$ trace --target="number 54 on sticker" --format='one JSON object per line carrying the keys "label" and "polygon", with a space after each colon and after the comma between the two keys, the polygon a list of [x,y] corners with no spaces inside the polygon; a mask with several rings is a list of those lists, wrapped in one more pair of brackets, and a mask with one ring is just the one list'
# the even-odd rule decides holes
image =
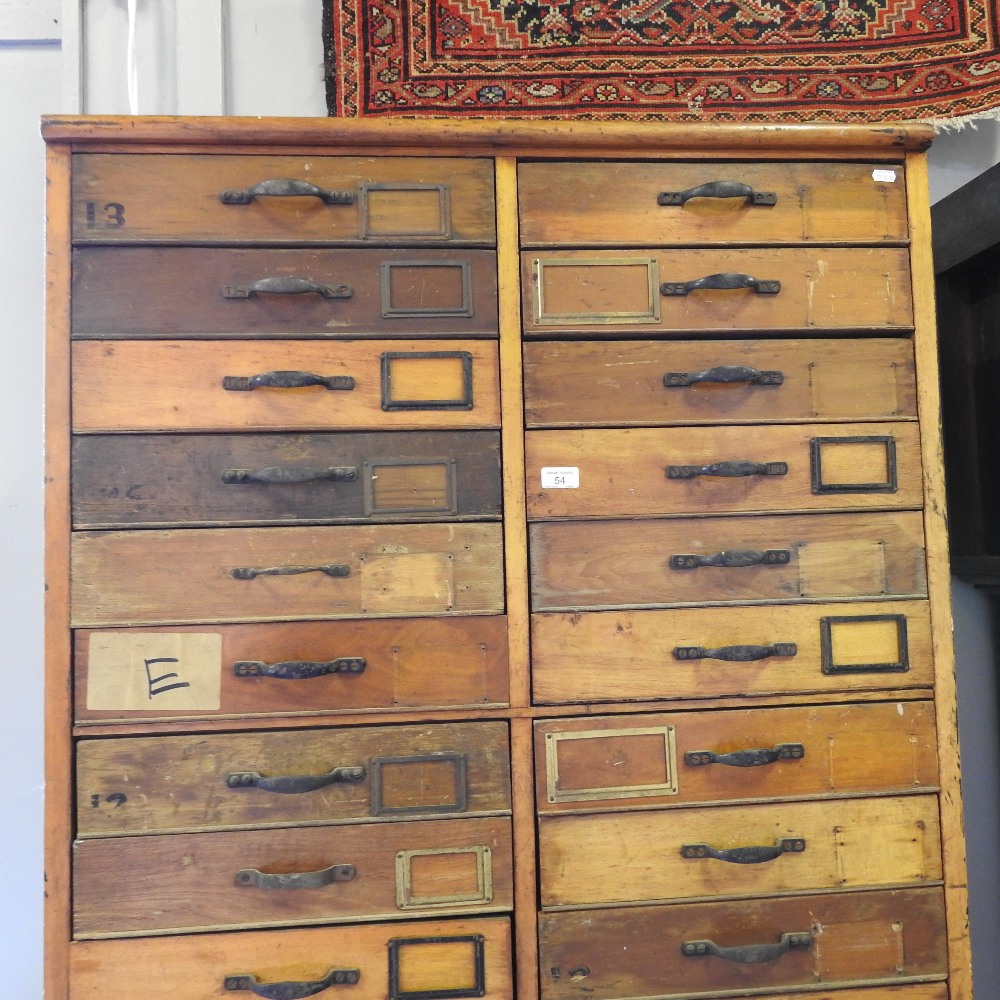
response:
{"label": "number 54 on sticker", "polygon": [[578,489],[580,484],[578,467],[541,467],[541,488],[546,489]]}

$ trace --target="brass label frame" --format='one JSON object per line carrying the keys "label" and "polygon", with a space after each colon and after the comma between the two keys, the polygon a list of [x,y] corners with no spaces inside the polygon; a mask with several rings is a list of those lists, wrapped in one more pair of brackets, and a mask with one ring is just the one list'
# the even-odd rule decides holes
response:
{"label": "brass label frame", "polygon": [[[542,260],[536,257],[533,262],[534,275],[533,296],[534,323],[539,326],[578,325],[622,325],[627,324],[642,325],[660,322],[660,303],[658,265],[656,258],[649,257],[609,259],[598,258]],[[611,266],[618,267],[644,265],[647,270],[648,303],[645,311],[605,313],[585,313],[546,314],[544,270],[562,267]]]}
{"label": "brass label frame", "polygon": [[[463,998],[483,997],[486,993],[485,974],[485,938],[481,935],[457,935],[447,936],[404,938],[390,939],[388,943],[389,975],[388,1000],[459,1000]],[[422,944],[456,944],[465,942],[471,944],[474,969],[474,986],[467,988],[404,991],[400,987],[400,950],[406,946],[418,946]]]}
{"label": "brass label frame", "polygon": [[[396,854],[396,902],[400,909],[424,909],[449,906],[459,903],[476,903],[485,904],[491,902],[493,897],[492,852],[488,845],[475,845],[467,847],[403,850]],[[419,857],[470,854],[475,855],[476,863],[477,887],[474,893],[458,893],[447,896],[417,896],[413,894],[411,868],[413,858]]]}
{"label": "brass label frame", "polygon": [[[413,410],[473,410],[473,357],[471,352],[457,351],[422,352],[418,351],[396,351],[381,353],[381,406],[384,411]],[[452,399],[428,400],[416,400],[394,399],[392,395],[392,362],[400,359],[455,359],[461,361],[462,395]]]}
{"label": "brass label frame", "polygon": [[[410,240],[416,242],[429,239],[448,240],[452,238],[450,204],[450,190],[448,185],[412,182],[385,182],[381,183],[362,183],[359,188],[358,204],[359,208],[359,238],[367,240]],[[370,198],[372,194],[407,191],[433,191],[438,193],[439,213],[437,229],[420,232],[405,231],[399,232],[384,231],[372,232],[369,223]]]}
{"label": "brass label frame", "polygon": [[[386,260],[380,263],[380,285],[381,313],[383,318],[453,317],[470,317],[474,316],[471,264],[467,261]],[[393,307],[391,303],[391,286],[392,272],[393,268],[426,268],[430,269],[457,268],[461,270],[462,304],[455,307],[421,308],[411,308]]]}
{"label": "brass label frame", "polygon": [[[432,815],[444,813],[461,813],[467,810],[468,787],[467,782],[467,756],[461,753],[444,751],[434,753],[371,758],[371,812],[373,816],[385,816]],[[444,763],[451,762],[455,768],[454,782],[455,804],[445,804],[406,806],[388,806],[383,801],[383,769],[388,766],[424,763]]]}
{"label": "brass label frame", "polygon": [[[458,515],[457,478],[457,463],[455,458],[391,458],[365,460],[363,467],[363,495],[364,511],[366,516],[393,514],[411,514],[415,515],[440,514]],[[414,506],[376,506],[374,483],[377,470],[381,468],[398,468],[404,466],[440,466],[445,468],[445,503],[440,505]]]}
{"label": "brass label frame", "polygon": [[[898,480],[895,438],[889,434],[868,436],[818,437],[810,439],[811,481],[812,493],[816,495],[876,493],[894,493],[898,491]],[[836,446],[841,444],[884,444],[886,449],[887,481],[871,483],[825,484],[822,480],[822,450],[824,446]]]}
{"label": "brass label frame", "polygon": [[[827,675],[873,673],[900,673],[909,671],[907,621],[906,616],[899,614],[852,616],[828,616],[820,618],[822,672]],[[835,664],[833,658],[832,624],[891,622],[896,625],[900,659],[894,662],[855,664]]]}

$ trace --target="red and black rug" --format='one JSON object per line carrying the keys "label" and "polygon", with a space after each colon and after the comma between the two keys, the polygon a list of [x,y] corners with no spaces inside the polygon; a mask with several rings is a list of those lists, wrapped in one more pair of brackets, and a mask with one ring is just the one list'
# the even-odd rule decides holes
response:
{"label": "red and black rug", "polygon": [[997,0],[568,0],[323,0],[329,114],[352,117],[401,116],[517,117],[770,122],[864,122],[965,117],[1000,107],[1000,17]]}

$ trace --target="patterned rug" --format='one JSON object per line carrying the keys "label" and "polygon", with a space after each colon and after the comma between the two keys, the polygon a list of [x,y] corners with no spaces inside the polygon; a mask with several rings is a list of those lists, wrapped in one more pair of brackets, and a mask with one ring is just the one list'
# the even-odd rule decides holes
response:
{"label": "patterned rug", "polygon": [[407,116],[519,117],[761,122],[866,122],[962,118],[1000,107],[1000,14],[995,0],[553,0],[323,0],[329,114],[350,117]]}

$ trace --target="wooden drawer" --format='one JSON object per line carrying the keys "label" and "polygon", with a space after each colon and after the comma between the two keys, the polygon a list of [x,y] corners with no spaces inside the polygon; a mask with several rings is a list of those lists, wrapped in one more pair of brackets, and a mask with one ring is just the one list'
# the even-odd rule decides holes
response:
{"label": "wooden drawer", "polygon": [[919,431],[916,423],[738,426],[529,431],[525,440],[528,519],[583,517],[682,515],[701,512],[747,512],[920,507],[923,497]]}
{"label": "wooden drawer", "polygon": [[876,330],[910,329],[913,323],[908,255],[905,249],[787,248],[726,250],[665,250],[644,254],[631,250],[546,251],[522,255],[523,316],[525,336],[577,335],[582,328],[638,334],[716,331],[729,335],[740,332],[871,329]]}
{"label": "wooden drawer", "polygon": [[906,340],[873,339],[841,340],[769,340],[725,341],[531,342],[524,344],[524,383],[526,420],[528,427],[660,425],[764,422],[776,420],[873,420],[916,416],[916,405],[912,345]]}
{"label": "wooden drawer", "polygon": [[866,597],[922,597],[926,595],[922,515],[918,512],[898,512],[672,519],[635,521],[572,521],[535,523],[529,527],[533,602],[535,611],[722,603],[781,602]]}
{"label": "wooden drawer", "polygon": [[497,345],[486,341],[436,341],[331,343],[299,341],[234,342],[216,341],[168,341],[76,342],[72,355],[74,368],[73,405],[74,431],[285,430],[385,429],[498,427],[499,423]]}
{"label": "wooden drawer", "polygon": [[344,249],[340,250],[213,249],[133,247],[84,247],[76,250],[73,259],[73,336],[78,338],[281,337],[435,336],[497,336],[496,254],[492,251]]}
{"label": "wooden drawer", "polygon": [[772,896],[797,892],[932,884],[942,877],[937,797],[927,795],[774,804],[689,810],[547,818],[540,823],[539,838],[542,906],[557,907],[707,898]]}
{"label": "wooden drawer", "polygon": [[218,528],[75,533],[72,542],[72,623],[75,627],[207,622],[311,619],[449,613],[501,613],[504,609],[501,526],[495,523],[352,525],[329,527]]}
{"label": "wooden drawer", "polygon": [[[712,902],[549,913],[540,916],[540,958],[543,1000],[567,1000],[574,997],[602,1000],[653,997],[721,996],[782,990],[896,983],[945,977],[947,967],[945,920],[942,892],[934,887],[757,900],[751,908],[743,902]],[[732,948],[745,949],[742,962]]]}
{"label": "wooden drawer", "polygon": [[763,615],[758,607],[685,608],[532,615],[532,696],[536,703],[578,703],[826,692],[930,686],[934,681],[930,620],[927,602],[895,601],[849,606],[834,604],[773,605]]}
{"label": "wooden drawer", "polygon": [[[292,925],[415,917],[423,913],[510,910],[512,903],[511,844],[510,819],[484,818],[323,828],[119,838],[79,842],[74,851],[74,934],[78,938],[246,927]],[[109,895],[107,885],[117,886]]]}
{"label": "wooden drawer", "polygon": [[380,924],[98,941],[73,943],[70,947],[71,986],[69,1000],[133,1000],[139,982],[144,1000],[221,1000],[250,996],[253,984],[263,991],[273,984],[289,983],[302,990],[292,996],[307,996],[320,989],[332,970],[344,970],[341,989],[353,1000],[415,1000],[426,995],[445,998],[484,997],[488,1000],[508,1000],[512,997],[510,920],[502,916],[440,920],[420,920],[405,924]]}
{"label": "wooden drawer", "polygon": [[426,521],[499,518],[501,510],[500,443],[498,431],[439,432],[188,435],[154,434],[77,436],[72,449],[73,518],[76,529],[181,525],[235,525]]}
{"label": "wooden drawer", "polygon": [[456,158],[220,155],[150,155],[120,154],[80,154],[73,156],[73,240],[77,243],[167,242],[196,244],[229,243],[314,243],[321,244],[454,242],[490,244],[496,241],[492,162],[488,159]]}
{"label": "wooden drawer", "polygon": [[137,722],[167,718],[252,717],[507,705],[508,695],[506,618],[498,616],[456,616],[448,618],[428,618],[210,626],[196,625],[159,629],[76,630],[74,641],[75,714],[78,722]]}
{"label": "wooden drawer", "polygon": [[521,245],[638,245],[642,246],[726,244],[811,241],[865,243],[905,240],[908,235],[903,167],[865,163],[720,163],[582,162],[524,163],[518,167]]}
{"label": "wooden drawer", "polygon": [[510,808],[508,731],[503,721],[219,734],[80,740],[77,756],[77,835],[81,838],[193,831],[321,825],[507,812]]}
{"label": "wooden drawer", "polygon": [[535,723],[536,797],[540,813],[600,812],[788,799],[843,797],[854,794],[899,794],[919,790],[934,790],[937,780],[936,732],[933,705],[927,701],[885,702],[805,707],[736,709],[546,720]]}

